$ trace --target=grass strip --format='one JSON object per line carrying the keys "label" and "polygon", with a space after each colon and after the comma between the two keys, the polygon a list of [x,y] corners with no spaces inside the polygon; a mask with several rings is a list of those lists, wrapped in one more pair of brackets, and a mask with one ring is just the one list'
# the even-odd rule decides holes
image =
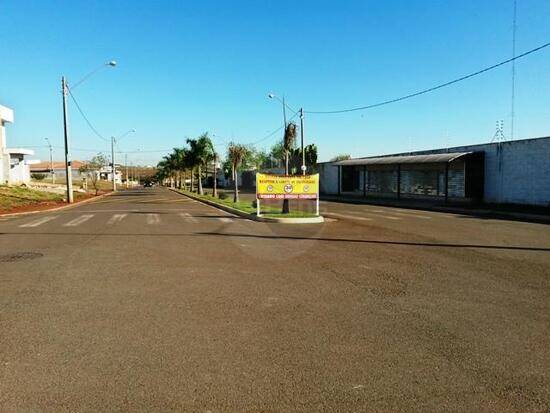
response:
{"label": "grass strip", "polygon": [[[210,195],[200,195],[193,192],[182,190],[178,190],[178,192],[191,195],[200,199],[203,199],[218,204],[234,208],[252,215],[256,215],[256,208],[252,202],[248,201],[242,201],[234,202],[231,198],[219,199],[221,198],[216,198]],[[287,214],[283,214],[280,207],[268,206],[262,206],[261,217],[276,218],[295,218],[316,217],[317,215],[313,213],[302,211],[292,211]]]}

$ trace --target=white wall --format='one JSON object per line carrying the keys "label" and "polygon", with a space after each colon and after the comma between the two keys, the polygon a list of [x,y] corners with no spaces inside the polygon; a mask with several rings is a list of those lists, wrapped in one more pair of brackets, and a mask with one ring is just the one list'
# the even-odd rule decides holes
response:
{"label": "white wall", "polygon": [[[434,154],[438,153],[455,152],[484,151],[485,158],[484,202],[493,203],[510,203],[530,205],[550,206],[550,137],[529,139],[455,147],[446,149],[438,149],[398,154],[392,156],[407,155]],[[338,174],[337,167],[327,162],[320,165],[320,181],[321,188],[325,194],[338,194]]]}

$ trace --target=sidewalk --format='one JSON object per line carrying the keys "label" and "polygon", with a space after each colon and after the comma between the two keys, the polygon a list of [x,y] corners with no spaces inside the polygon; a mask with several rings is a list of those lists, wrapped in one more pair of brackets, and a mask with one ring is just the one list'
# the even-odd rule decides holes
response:
{"label": "sidewalk", "polygon": [[525,207],[525,211],[517,210],[510,210],[493,208],[489,205],[445,205],[432,203],[425,201],[418,201],[410,199],[402,199],[398,201],[393,199],[369,198],[351,197],[332,195],[321,195],[321,201],[360,204],[365,204],[411,209],[450,213],[475,216],[482,218],[502,219],[532,222],[546,224],[550,224],[550,208],[545,208],[541,207],[537,208],[533,208]]}

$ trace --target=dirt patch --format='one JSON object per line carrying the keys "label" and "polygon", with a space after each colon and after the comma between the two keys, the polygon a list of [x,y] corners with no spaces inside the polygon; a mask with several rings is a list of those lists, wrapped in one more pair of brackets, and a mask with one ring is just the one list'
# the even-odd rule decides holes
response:
{"label": "dirt patch", "polygon": [[[40,211],[51,209],[65,205],[67,203],[63,200],[55,200],[53,201],[39,201],[23,205],[14,206],[9,208],[0,208],[0,215],[5,214]],[[95,197],[95,194],[83,194],[79,193],[75,199],[75,203],[77,203]],[[98,196],[103,194],[101,191]]]}

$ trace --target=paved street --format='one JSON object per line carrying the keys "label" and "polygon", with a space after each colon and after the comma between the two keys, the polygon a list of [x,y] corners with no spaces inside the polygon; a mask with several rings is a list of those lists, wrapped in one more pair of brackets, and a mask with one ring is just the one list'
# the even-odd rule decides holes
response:
{"label": "paved street", "polygon": [[550,227],[545,225],[376,206],[322,203],[321,208],[329,219],[325,224],[293,225],[259,223],[231,215],[162,188],[125,191],[85,205],[63,210],[0,220],[0,412],[43,411],[447,411],[541,412],[550,410]]}

